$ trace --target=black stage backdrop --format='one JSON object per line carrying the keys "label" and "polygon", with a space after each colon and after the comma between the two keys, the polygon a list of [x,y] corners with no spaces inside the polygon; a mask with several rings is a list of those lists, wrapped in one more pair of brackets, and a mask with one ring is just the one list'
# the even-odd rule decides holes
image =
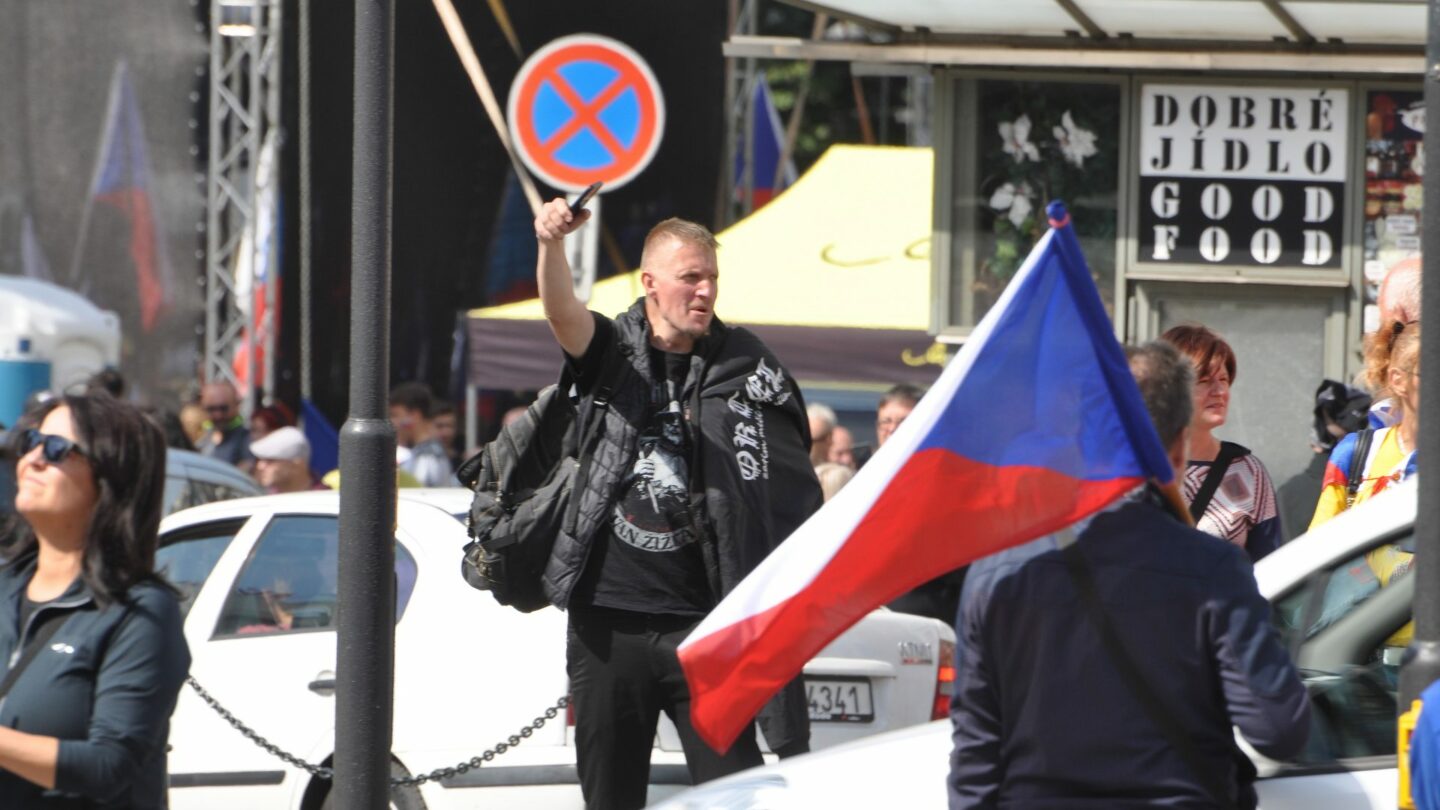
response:
{"label": "black stage backdrop", "polygon": [[[452,378],[452,356],[459,310],[493,303],[504,291],[533,278],[533,232],[527,214],[496,232],[511,166],[430,2],[397,2],[395,92],[392,379],[426,381],[443,397],[457,391],[463,370]],[[631,265],[638,262],[639,243],[650,224],[671,215],[711,222],[724,134],[722,42],[725,34],[725,3],[628,0],[623,3],[583,3],[554,0],[505,3],[525,57],[557,37],[585,32],[610,36],[629,45],[648,61],[662,86],[667,106],[666,134],[650,168],[604,201],[605,222]],[[317,400],[336,424],[343,419],[348,368],[348,294],[352,12],[348,3],[316,3],[314,15],[316,352]],[[521,61],[508,44],[484,0],[456,0],[456,4],[502,107]],[[299,363],[294,348],[283,359],[282,383],[292,378]],[[286,293],[291,301],[299,300],[292,271]],[[298,325],[297,309],[286,307],[287,327]]]}
{"label": "black stage backdrop", "polygon": [[[42,257],[51,277],[121,315],[124,332],[122,367],[146,400],[169,405],[197,379],[204,312],[201,294],[208,79],[208,0],[0,0],[0,165],[0,274],[39,273],[34,258]],[[396,4],[392,378],[428,381],[442,397],[454,389],[451,358],[459,310],[494,303],[524,286],[534,261],[527,216],[497,229],[510,166],[430,2]],[[671,214],[711,222],[724,132],[722,43],[725,33],[725,3],[631,0],[621,3],[527,0],[505,4],[525,56],[558,36],[586,32],[611,36],[631,46],[652,65],[667,99],[667,131],[651,168],[605,200],[605,222],[629,265],[638,260],[639,241],[652,223]],[[347,410],[348,364],[353,2],[312,2],[315,329],[315,392],[322,410],[338,425]],[[133,221],[112,203],[91,203],[82,257],[74,258],[102,143],[110,87],[122,60],[133,88],[151,170],[148,195],[159,236],[155,261],[163,262],[168,303],[147,330],[132,249]],[[300,391],[298,233],[298,5],[285,0],[282,283],[277,395],[294,405]],[[520,62],[483,0],[455,1],[502,105]]]}

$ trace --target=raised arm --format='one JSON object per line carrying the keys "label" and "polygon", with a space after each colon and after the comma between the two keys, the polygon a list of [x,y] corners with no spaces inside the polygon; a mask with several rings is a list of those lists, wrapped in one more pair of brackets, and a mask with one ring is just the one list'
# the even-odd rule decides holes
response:
{"label": "raised arm", "polygon": [[572,274],[564,251],[564,238],[589,220],[590,213],[587,209],[574,217],[564,198],[556,198],[545,205],[534,222],[538,246],[537,281],[545,316],[562,349],[572,357],[581,357],[589,345],[595,329],[593,318],[586,307],[574,295]]}

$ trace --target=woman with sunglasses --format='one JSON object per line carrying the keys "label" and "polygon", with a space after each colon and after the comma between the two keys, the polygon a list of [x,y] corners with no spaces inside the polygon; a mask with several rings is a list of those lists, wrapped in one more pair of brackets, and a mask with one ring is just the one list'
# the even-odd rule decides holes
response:
{"label": "woman with sunglasses", "polygon": [[9,662],[0,697],[0,808],[165,808],[168,723],[190,663],[175,592],[153,571],[164,482],[165,444],[162,432],[137,409],[101,393],[52,399],[25,420],[30,427],[18,429],[15,509],[24,522],[19,538],[0,553],[7,562],[0,569],[0,661]]}

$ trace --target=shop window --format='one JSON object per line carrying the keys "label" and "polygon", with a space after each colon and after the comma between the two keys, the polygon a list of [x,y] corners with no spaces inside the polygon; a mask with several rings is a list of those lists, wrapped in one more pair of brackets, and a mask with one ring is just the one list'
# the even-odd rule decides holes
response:
{"label": "shop window", "polygon": [[1373,331],[1380,326],[1376,301],[1380,282],[1391,269],[1403,263],[1419,261],[1421,242],[1422,179],[1425,160],[1423,147],[1424,109],[1422,93],[1418,91],[1374,90],[1367,93],[1365,128],[1365,183],[1363,248],[1365,288],[1364,331]]}
{"label": "shop window", "polygon": [[972,328],[993,305],[1047,228],[1045,207],[1050,200],[1063,200],[1068,206],[1087,261],[1107,309],[1113,315],[1123,85],[1117,82],[1083,83],[1049,80],[968,79],[955,82],[954,126],[957,131],[973,127],[974,138],[961,138],[961,151],[956,156],[952,233],[955,238],[950,264],[950,326]]}

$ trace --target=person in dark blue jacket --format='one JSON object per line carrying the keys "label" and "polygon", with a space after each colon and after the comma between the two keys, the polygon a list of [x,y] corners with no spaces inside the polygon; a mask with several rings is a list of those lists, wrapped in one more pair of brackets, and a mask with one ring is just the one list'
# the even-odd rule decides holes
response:
{"label": "person in dark blue jacket", "polygon": [[25,523],[19,538],[0,553],[7,562],[0,570],[0,655],[9,688],[0,699],[0,809],[25,810],[36,808],[157,810],[166,807],[166,746],[170,717],[190,664],[176,594],[154,571],[164,481],[165,445],[163,434],[138,409],[102,393],[51,399],[19,427],[16,510]]}
{"label": "person in dark blue jacket", "polygon": [[[1283,760],[1300,752],[1309,734],[1309,704],[1305,688],[1270,622],[1268,602],[1259,594],[1245,550],[1183,525],[1156,489],[1148,486],[1093,518],[1069,547],[1062,538],[1047,538],[973,568],[957,619],[957,677],[952,706],[954,744],[948,788],[950,808],[1032,808],[1255,807],[1254,772],[1234,743],[1233,726],[1262,754]],[[1131,367],[1158,433],[1179,476],[1186,463],[1186,430],[1191,416],[1190,363],[1168,344],[1153,343],[1131,352]],[[1095,595],[1119,642],[1188,745],[1181,751],[1139,700],[1102,638],[1067,555],[1077,554],[1093,578]]]}

